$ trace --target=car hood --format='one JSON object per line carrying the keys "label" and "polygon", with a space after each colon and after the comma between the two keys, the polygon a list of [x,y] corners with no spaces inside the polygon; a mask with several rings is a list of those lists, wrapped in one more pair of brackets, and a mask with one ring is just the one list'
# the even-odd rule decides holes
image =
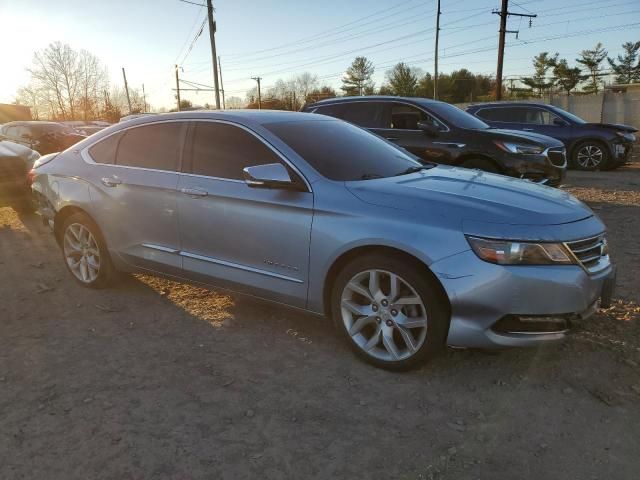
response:
{"label": "car hood", "polygon": [[564,145],[557,139],[544,135],[536,133],[517,130],[490,128],[491,129],[477,130],[479,134],[493,137],[494,139],[526,142],[527,143],[534,143],[542,145],[546,147],[563,147]]}
{"label": "car hood", "polygon": [[587,123],[586,126],[603,128],[611,130],[622,131],[630,133],[638,132],[638,129],[632,126],[623,124],[596,123]]}
{"label": "car hood", "polygon": [[515,225],[557,225],[575,222],[593,216],[593,212],[584,204],[566,192],[527,181],[481,171],[447,166],[438,166],[415,174],[366,181],[346,182],[348,190],[362,201],[375,205],[402,210],[410,210],[418,216],[438,215],[453,220]]}
{"label": "car hood", "polygon": [[13,142],[7,141],[0,141],[0,158],[20,158],[27,161],[35,157],[36,159],[39,155],[35,151],[27,147]]}

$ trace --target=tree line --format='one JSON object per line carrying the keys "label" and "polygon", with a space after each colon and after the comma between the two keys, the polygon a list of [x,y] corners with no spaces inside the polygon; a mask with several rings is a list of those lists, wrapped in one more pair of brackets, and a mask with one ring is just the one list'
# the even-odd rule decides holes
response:
{"label": "tree line", "polygon": [[68,45],[60,42],[54,42],[41,51],[35,52],[32,64],[28,71],[31,75],[30,83],[17,91],[15,102],[30,106],[33,119],[68,120],[94,120],[98,119],[116,122],[123,115],[145,111],[148,107],[145,103],[143,97],[137,89],[128,89],[131,102],[131,113],[129,111],[126,93],[123,88],[110,84],[107,71],[98,58],[86,50],[75,50]]}

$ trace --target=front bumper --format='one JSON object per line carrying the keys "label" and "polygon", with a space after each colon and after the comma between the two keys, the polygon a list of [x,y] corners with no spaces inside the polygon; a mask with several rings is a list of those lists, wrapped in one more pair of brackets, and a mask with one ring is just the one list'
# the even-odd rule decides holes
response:
{"label": "front bumper", "polygon": [[542,154],[534,155],[524,155],[506,154],[503,158],[503,164],[506,166],[508,175],[551,186],[559,186],[565,181],[567,167],[566,154],[563,148],[546,149]]}
{"label": "front bumper", "polygon": [[[532,346],[564,339],[569,329],[572,321],[589,318],[596,310],[608,279],[615,275],[615,268],[610,265],[596,274],[590,275],[579,265],[555,266],[501,266],[482,261],[470,250],[432,264],[431,268],[440,281],[449,297],[451,305],[451,321],[447,344],[454,346],[486,348],[524,346]],[[553,319],[564,318],[568,322],[556,328],[533,331],[511,331],[500,326],[505,324],[504,317]]]}
{"label": "front bumper", "polygon": [[614,161],[616,165],[621,165],[625,164],[630,163],[632,156],[633,149],[634,143],[629,141],[622,141],[618,142],[614,142],[611,147]]}

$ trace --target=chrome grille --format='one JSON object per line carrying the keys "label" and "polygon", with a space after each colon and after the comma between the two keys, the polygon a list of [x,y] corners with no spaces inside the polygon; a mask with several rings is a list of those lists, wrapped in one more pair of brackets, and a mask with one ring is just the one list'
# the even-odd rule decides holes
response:
{"label": "chrome grille", "polygon": [[605,268],[610,264],[606,237],[602,234],[598,236],[570,242],[566,242],[566,245],[571,251],[581,266],[590,273],[595,273]]}
{"label": "chrome grille", "polygon": [[563,167],[566,165],[566,150],[563,148],[550,148],[547,153],[550,161],[554,166]]}

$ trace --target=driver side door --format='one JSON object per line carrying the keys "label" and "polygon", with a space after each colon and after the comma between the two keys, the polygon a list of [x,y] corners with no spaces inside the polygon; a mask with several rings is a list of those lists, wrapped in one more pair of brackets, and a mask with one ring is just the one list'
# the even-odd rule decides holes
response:
{"label": "driver side door", "polygon": [[[185,154],[185,160],[178,187],[179,197],[178,206],[184,275],[188,278],[221,287],[252,294],[300,307],[306,306],[310,237],[313,212],[313,195],[304,180],[270,144],[247,128],[231,123],[219,121],[196,121],[191,123]],[[243,167],[279,163],[286,167],[290,175],[304,186],[304,191],[250,187],[243,179]]]}

